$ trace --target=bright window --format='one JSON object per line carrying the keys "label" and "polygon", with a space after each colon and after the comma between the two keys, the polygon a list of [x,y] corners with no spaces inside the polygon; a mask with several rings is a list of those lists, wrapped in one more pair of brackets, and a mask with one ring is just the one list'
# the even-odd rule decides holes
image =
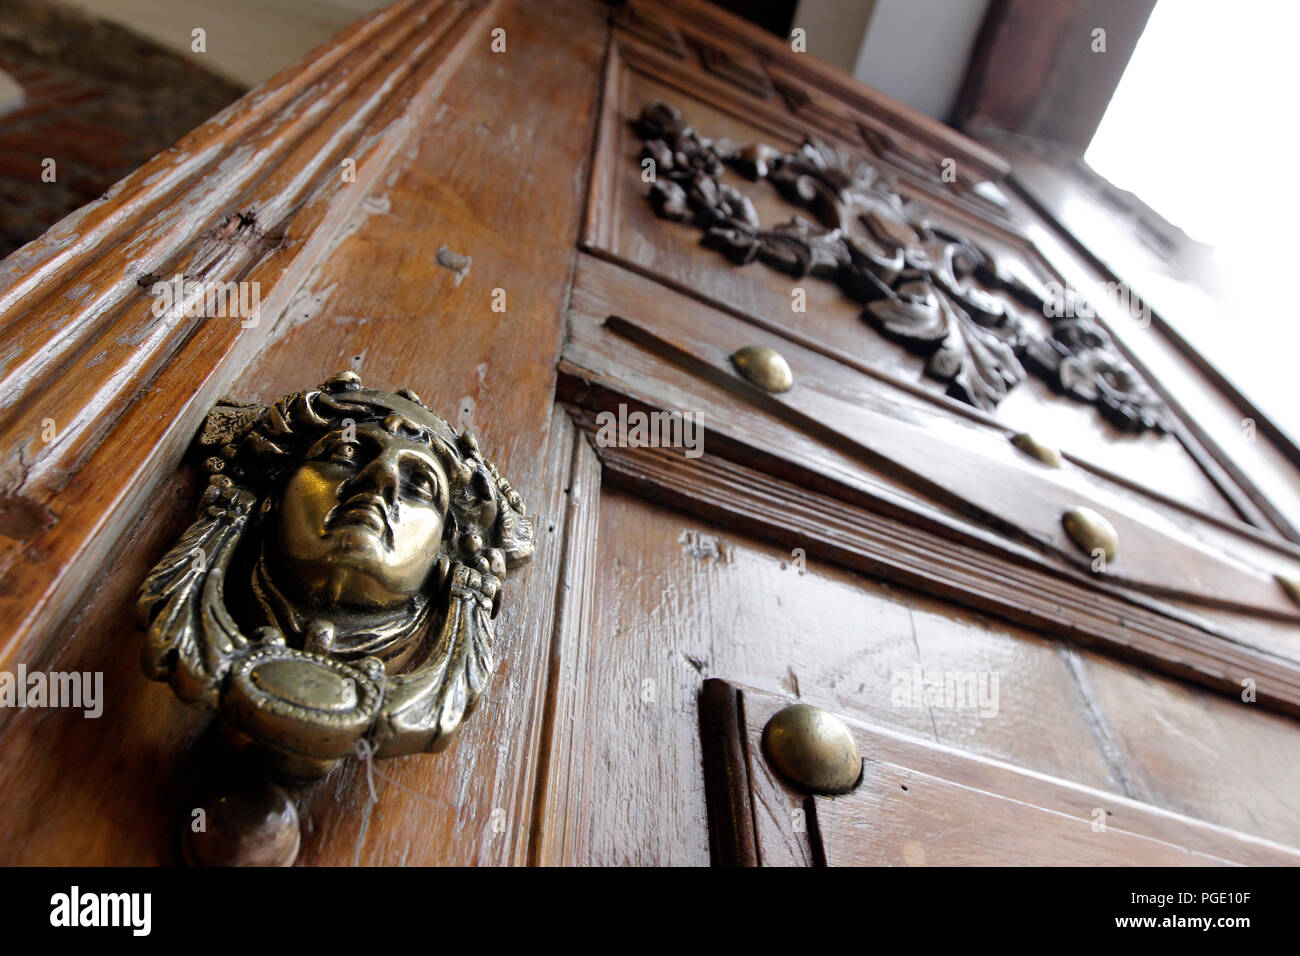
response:
{"label": "bright window", "polygon": [[1300,92],[1300,3],[1241,0],[1228,4],[1206,0],[1159,0],[1085,157],[1090,166],[1117,186],[1129,190],[1193,238],[1212,245],[1231,296],[1218,321],[1185,329],[1176,315],[1168,316],[1229,378],[1295,436],[1300,438],[1300,404],[1294,397],[1300,346],[1300,167],[1300,142],[1295,130]]}

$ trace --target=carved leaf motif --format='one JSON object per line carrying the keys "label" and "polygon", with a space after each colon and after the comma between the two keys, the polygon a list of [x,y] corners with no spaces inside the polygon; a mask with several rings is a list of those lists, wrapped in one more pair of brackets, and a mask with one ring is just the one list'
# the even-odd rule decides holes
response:
{"label": "carved leaf motif", "polygon": [[[675,108],[660,102],[648,104],[633,125],[646,144],[641,155],[655,160],[658,178],[648,195],[657,216],[678,221],[691,221],[705,233],[702,242],[742,266],[756,260],[798,279],[811,275],[836,281],[846,294],[865,305],[864,318],[882,333],[929,357],[925,374],[948,383],[948,394],[991,413],[1030,370],[1064,394],[1096,404],[1107,419],[1124,430],[1164,432],[1160,402],[1099,326],[1085,320],[1056,320],[1046,337],[1031,330],[1010,302],[1051,315],[1042,285],[1034,277],[1000,261],[962,237],[931,225],[926,208],[914,200],[904,202],[888,176],[844,150],[810,139],[786,155],[764,144],[739,145],[700,138]],[[720,179],[727,165],[750,180],[767,180],[789,202],[809,213],[770,229],[763,229],[750,200]]]}

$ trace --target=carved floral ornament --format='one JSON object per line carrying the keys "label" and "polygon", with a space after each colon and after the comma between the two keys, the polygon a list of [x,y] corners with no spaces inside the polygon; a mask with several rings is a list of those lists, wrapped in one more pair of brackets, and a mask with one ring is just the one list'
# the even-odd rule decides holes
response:
{"label": "carved floral ornament", "polygon": [[[1035,279],[1000,261],[968,239],[931,224],[922,204],[904,201],[888,178],[873,166],[816,140],[806,139],[795,153],[784,153],[763,144],[740,145],[701,138],[673,107],[658,101],[645,107],[633,126],[644,143],[640,160],[653,159],[654,181],[648,198],[658,216],[702,228],[704,245],[721,252],[738,266],[760,261],[797,279],[811,275],[836,282],[847,295],[866,306],[863,317],[883,334],[928,357],[925,373],[948,384],[948,394],[990,413],[1030,370],[1061,393],[1095,404],[1110,422],[1122,430],[1164,432],[1163,406],[1096,321],[1063,316]],[[765,229],[750,199],[721,178],[728,167],[751,181],[766,180],[788,201],[810,214]],[[1023,314],[1029,309],[1044,316],[1042,327]],[[1072,315],[1089,314],[1086,308],[1075,308]]]}
{"label": "carved floral ornament", "polygon": [[210,479],[195,521],[146,578],[137,606],[147,633],[144,663],[150,677],[169,681],[179,698],[215,708],[227,728],[280,772],[299,777],[319,776],[340,758],[355,753],[385,757],[444,748],[473,708],[494,669],[493,626],[507,570],[531,558],[535,537],[519,496],[481,453],[472,435],[458,434],[408,390],[394,393],[365,388],[350,371],[266,406],[220,403],[210,412],[199,438]]}

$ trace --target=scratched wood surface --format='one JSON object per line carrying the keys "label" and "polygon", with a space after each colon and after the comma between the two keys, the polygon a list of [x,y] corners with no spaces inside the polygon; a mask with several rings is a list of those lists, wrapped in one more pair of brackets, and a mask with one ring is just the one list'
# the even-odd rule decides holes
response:
{"label": "scratched wood surface", "polygon": [[[580,727],[589,794],[580,802],[589,820],[586,853],[593,862],[636,863],[657,859],[696,863],[707,849],[706,800],[697,706],[703,679],[716,677],[959,751],[993,759],[1112,796],[1127,808],[1131,800],[1287,846],[1300,845],[1300,821],[1284,799],[1294,773],[1275,767],[1296,731],[1295,720],[1189,689],[1182,685],[904,589],[881,584],[818,560],[807,560],[801,575],[790,551],[607,488],[600,495],[599,561],[602,566],[584,681],[605,688],[590,694]],[[902,862],[902,844],[915,841],[937,863],[1026,862],[1052,845],[1053,830],[1040,843],[1031,826],[1017,832],[1013,813],[996,839],[970,828],[902,837],[910,823],[899,822],[898,834],[866,837],[876,827],[874,811],[846,811],[843,851],[853,862]],[[1164,832],[1128,848],[1089,844],[1090,816],[1077,815],[1080,831],[1061,861],[1131,862],[1174,863],[1186,856]],[[803,806],[798,793],[766,781],[767,793],[755,802],[766,822],[769,843],[797,861],[793,813]],[[911,694],[911,688],[962,675],[981,675],[986,697],[927,700]],[[950,788],[941,801],[949,814],[986,812],[977,800],[965,805]],[[760,732],[766,717],[746,707],[751,733]],[[900,840],[887,856],[868,857],[895,835]],[[892,789],[882,787],[872,799],[891,806]],[[1227,851],[1200,846],[1210,863]],[[998,801],[1019,797],[1009,783]],[[913,761],[912,770],[933,774],[933,767]]]}
{"label": "scratched wood surface", "polygon": [[[326,241],[295,281],[277,277],[293,252],[267,250],[244,274],[271,287],[293,286],[292,301],[246,341],[237,322],[208,321],[181,334],[180,350],[137,400],[58,494],[59,522],[36,537],[4,544],[32,556],[50,533],[50,553],[8,567],[26,582],[57,565],[61,575],[39,580],[52,598],[82,611],[65,625],[14,578],[6,578],[4,598],[23,609],[6,620],[10,668],[21,647],[29,666],[103,670],[108,701],[104,719],[83,720],[66,711],[5,711],[0,798],[26,824],[0,832],[0,858],[7,862],[173,862],[176,818],[203,779],[184,774],[185,756],[205,723],[139,674],[139,636],[132,619],[133,591],[186,521],[196,490],[175,468],[215,390],[251,399],[271,399],[350,366],[376,386],[410,387],[459,426],[470,426],[539,519],[540,553],[511,586],[498,626],[503,658],[491,692],[455,748],[439,757],[393,761],[375,768],[373,804],[363,766],[351,766],[303,795],[304,863],[504,863],[525,861],[544,670],[557,539],[548,518],[562,501],[562,485],[545,470],[555,356],[562,340],[562,305],[578,228],[605,26],[598,4],[541,10],[530,4],[402,5],[380,16],[399,39],[386,49],[371,35],[341,41],[339,88],[391,113],[386,119],[330,102],[327,83],[308,90],[297,107],[346,131],[333,151],[313,146],[323,171],[283,226],[289,251]],[[101,556],[77,516],[91,509],[96,524],[122,523],[127,492],[142,495],[134,534],[114,531]],[[337,161],[359,138],[386,155],[370,172],[358,151],[358,181],[340,186]],[[150,187],[145,176],[127,183],[101,216],[109,223]],[[94,250],[99,269],[122,276],[128,253],[105,242]],[[508,109],[521,91],[566,102],[562,112]],[[360,67],[371,60],[401,75],[381,97]],[[443,245],[474,260],[464,278],[435,262]],[[163,226],[192,245],[205,227],[187,220]],[[242,207],[233,196],[212,197],[212,215]],[[250,151],[225,163],[265,174]],[[492,28],[507,30],[507,52],[491,54]],[[328,231],[307,216],[316,205],[326,217],[343,217]],[[306,176],[312,171],[286,158],[283,177]],[[146,495],[130,483],[145,470],[153,474]],[[304,68],[313,75],[332,60],[327,52]],[[497,288],[505,290],[506,312],[491,309]],[[74,584],[71,552],[86,553]],[[88,387],[73,397],[89,404],[96,392]]]}
{"label": "scratched wood surface", "polygon": [[[301,864],[709,864],[711,811],[744,800],[706,797],[699,703],[705,678],[721,677],[760,699],[804,699],[876,728],[946,788],[940,805],[962,820],[990,813],[1035,848],[1044,832],[998,816],[1012,798],[1049,810],[1082,786],[1192,822],[1296,845],[1295,717],[1300,705],[1300,628],[1267,574],[1298,567],[1300,548],[1280,538],[1264,489],[1295,479],[1275,458],[1251,452],[1244,467],[1220,444],[1232,407],[1143,329],[1123,327],[1121,339],[1177,393],[1190,389],[1175,436],[1119,440],[1094,414],[1027,382],[1000,419],[959,404],[921,376],[919,360],[873,334],[836,292],[808,289],[815,308],[793,318],[787,280],[756,265],[739,271],[687,230],[650,214],[626,120],[644,98],[682,98],[703,133],[789,146],[814,130],[891,167],[905,196],[927,196],[947,222],[1077,283],[1090,267],[1020,198],[997,208],[965,188],[944,193],[927,166],[949,155],[982,180],[1005,182],[1009,166],[992,151],[853,82],[698,0],[637,0],[616,10],[596,0],[405,0],[372,15],[230,108],[0,267],[0,668],[103,672],[103,717],[66,710],[0,710],[0,863],[174,864],[178,828],[214,774],[215,727],[140,674],[134,598],[141,579],[192,518],[199,480],[183,453],[218,396],[268,401],[351,367],[371,386],[413,389],[457,426],[470,428],[536,517],[538,554],[506,587],[495,681],[455,745],[440,755],[344,765],[322,782],[294,790],[304,825]],[[900,815],[892,838],[872,821],[893,803],[835,817],[750,760],[753,851],[766,863],[857,862],[935,861],[980,862],[988,845],[935,834],[932,815]],[[1126,514],[1135,563],[1128,581],[1090,579],[1046,519],[1059,487],[1010,453],[1005,434],[1026,425],[1067,435],[1069,487]],[[700,463],[592,444],[591,416],[612,402],[708,411],[710,458]],[[260,283],[260,321],[153,316],[151,284],[182,272],[195,279]],[[737,392],[724,360],[729,349],[761,339],[788,351],[806,387],[786,407]],[[899,685],[944,672],[998,676],[997,714],[900,699]],[[1157,811],[1139,810],[1147,825],[1129,859],[1169,860],[1179,842]],[[1193,851],[1231,860],[1235,837],[1218,835]],[[1242,677],[1258,680],[1259,704],[1236,698]],[[764,220],[787,216],[779,199],[762,196]],[[794,823],[825,820],[822,844]],[[1243,477],[1250,468],[1272,469],[1259,486]]]}
{"label": "scratched wood surface", "polygon": [[[606,489],[600,495],[599,562],[594,618],[588,638],[585,706],[573,725],[583,745],[585,860],[596,863],[703,863],[709,859],[697,703],[703,677],[719,676],[850,714],[906,728],[917,735],[959,741],[1049,772],[1068,772],[1097,785],[1111,777],[1079,707],[1043,709],[1043,697],[1070,699],[1070,676],[1050,641],[987,631],[974,616],[949,617],[951,610],[811,559],[801,575],[788,549],[766,545]],[[964,664],[1013,669],[1033,695],[1007,695],[1001,721],[983,721],[969,713],[940,714],[892,705],[893,677],[925,666],[953,666],[955,653]]]}
{"label": "scratched wood surface", "polygon": [[[251,92],[185,140],[7,259],[0,305],[5,355],[0,453],[4,460],[3,538],[0,542],[0,601],[9,624],[0,658],[8,663],[33,650],[76,605],[82,589],[112,556],[126,524],[137,517],[186,447],[208,407],[304,306],[299,287],[361,214],[363,197],[467,51],[466,37],[483,11],[462,3],[411,2],[383,10],[259,91]],[[258,283],[262,308],[257,320],[155,316],[152,284],[179,274],[197,281]],[[355,163],[355,181],[344,181],[343,161]]]}
{"label": "scratched wood surface", "polygon": [[[1025,772],[1011,765],[898,734],[878,726],[849,723],[864,758],[862,779],[855,791],[840,797],[818,796],[801,805],[809,817],[797,819],[810,833],[820,859],[830,866],[892,865],[1147,866],[1300,865],[1300,848],[1232,830],[1097,789]],[[746,714],[745,741],[754,762],[762,761],[761,731],[769,718],[792,700],[742,688],[739,695]],[[801,802],[793,790],[788,799]]]}

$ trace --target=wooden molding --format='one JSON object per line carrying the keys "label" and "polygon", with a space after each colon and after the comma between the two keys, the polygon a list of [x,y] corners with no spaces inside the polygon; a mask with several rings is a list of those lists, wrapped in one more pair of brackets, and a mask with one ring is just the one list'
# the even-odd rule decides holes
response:
{"label": "wooden molding", "polygon": [[587,858],[584,835],[590,822],[584,818],[592,806],[581,788],[592,784],[580,766],[589,738],[580,713],[584,703],[595,690],[588,681],[591,633],[597,587],[601,474],[601,466],[585,434],[578,430],[565,410],[554,408],[548,456],[553,463],[552,476],[563,496],[563,510],[549,518],[562,531],[564,546],[555,586],[556,600],[547,661],[545,690],[536,696],[545,703],[538,731],[540,756],[530,832],[529,863],[535,865],[575,865]]}
{"label": "wooden molding", "polygon": [[[363,200],[462,60],[475,23],[485,23],[495,6],[426,1],[399,3],[363,21],[251,94],[7,260],[0,295],[0,330],[7,352],[0,392],[6,413],[0,423],[0,603],[9,624],[0,662],[39,642],[70,609],[115,542],[186,448],[202,416],[248,361],[315,307],[299,291],[361,214]],[[262,307],[255,321],[234,317],[157,317],[150,288],[179,275],[203,283],[256,282]],[[53,420],[54,440],[42,441],[46,421]],[[343,175],[344,160],[354,163],[355,179]]]}
{"label": "wooden molding", "polygon": [[[682,458],[680,450],[661,448],[596,447],[607,482],[684,511],[829,560],[864,573],[969,605],[1010,621],[1119,656],[1239,698],[1246,677],[1255,680],[1259,705],[1300,716],[1300,663],[1255,646],[1153,600],[1035,560],[1030,553],[997,548],[996,539],[971,538],[946,527],[890,509],[881,510],[860,495],[829,496],[812,480],[790,472],[779,478],[747,464],[740,464],[733,444],[705,438],[711,451],[695,461]],[[593,410],[613,408],[620,400],[638,409],[650,408],[639,397],[620,394],[588,380],[582,370],[562,364],[558,397],[581,406],[573,411],[579,427],[593,436],[598,429]]]}
{"label": "wooden molding", "polygon": [[[585,250],[761,327],[773,329],[781,335],[904,390],[927,393],[929,401],[947,405],[958,414],[1005,428],[996,419],[870,366],[827,343],[813,341],[790,327],[783,327],[706,294],[660,269],[638,262],[634,250],[621,248],[616,235],[621,214],[620,169],[606,158],[619,153],[618,141],[628,137],[625,95],[629,71],[645,74],[692,96],[692,85],[706,91],[709,104],[774,136],[797,140],[808,132],[807,124],[765,102],[713,79],[701,70],[690,74],[643,48],[620,45],[616,37],[607,65],[598,138],[601,161],[591,181],[583,243]],[[1172,434],[1234,514],[1269,538],[1281,536],[1297,541],[1296,532],[1241,470],[1225,457],[1205,429],[1163,385],[1147,361],[1149,349],[1136,349],[1113,306],[1097,301],[1097,324],[1109,335],[1119,356],[1132,365],[1172,412],[1168,422]],[[966,208],[970,203],[921,182],[915,173],[890,166],[906,199],[917,196],[957,218],[1010,243],[1049,276],[1067,286],[1086,287],[1091,279],[1085,266],[1057,236],[1036,219],[1007,232],[981,208]],[[1104,476],[1165,502],[1185,513],[1218,522],[1219,516],[1200,513],[1196,508],[1075,456],[1071,460]],[[1019,207],[1018,215],[1033,218],[1033,213]]]}
{"label": "wooden molding", "polygon": [[709,679],[704,682],[699,699],[700,728],[705,770],[705,786],[708,808],[711,855],[714,866],[759,866],[751,783],[745,743],[745,724],[739,691],[723,681]]}
{"label": "wooden molding", "polygon": [[[863,778],[857,789],[843,797],[807,797],[785,781],[774,780],[769,802],[804,811],[802,820],[814,857],[809,861],[781,851],[792,838],[792,815],[765,830],[745,811],[754,798],[732,801],[733,816],[718,829],[715,837],[726,842],[721,854],[743,854],[757,845],[759,865],[1053,865],[1068,861],[1076,865],[1300,865],[1300,850],[1115,794],[1021,769],[1012,765],[849,719],[849,725],[865,758]],[[752,767],[751,781],[766,764],[761,745],[762,731],[770,717],[794,700],[715,679],[707,681],[702,701],[725,719],[728,706],[742,717],[738,735],[725,743],[726,752],[741,751]],[[721,781],[729,768],[715,759],[706,763],[706,776]]]}
{"label": "wooden molding", "polygon": [[1107,515],[1119,530],[1127,555],[1112,563],[1102,577],[1139,590],[1291,621],[1300,619],[1300,613],[1276,582],[1277,573],[1294,574],[1300,563],[1269,557],[1267,566],[1261,567],[1245,551],[1227,552],[1208,547],[1149,512],[1061,471],[1031,467],[1002,440],[972,435],[962,446],[960,462],[948,453],[956,433],[943,436],[844,399],[853,392],[848,377],[835,365],[787,346],[782,351],[804,387],[782,395],[770,395],[737,379],[720,344],[687,336],[684,330],[656,330],[614,315],[606,323],[612,331],[674,361],[695,374],[742,393],[752,403],[783,418],[795,428],[821,437],[870,461],[897,469],[901,480],[953,505],[1004,534],[1086,569],[1092,559],[1080,554],[1059,525],[1065,507],[1084,505]]}

